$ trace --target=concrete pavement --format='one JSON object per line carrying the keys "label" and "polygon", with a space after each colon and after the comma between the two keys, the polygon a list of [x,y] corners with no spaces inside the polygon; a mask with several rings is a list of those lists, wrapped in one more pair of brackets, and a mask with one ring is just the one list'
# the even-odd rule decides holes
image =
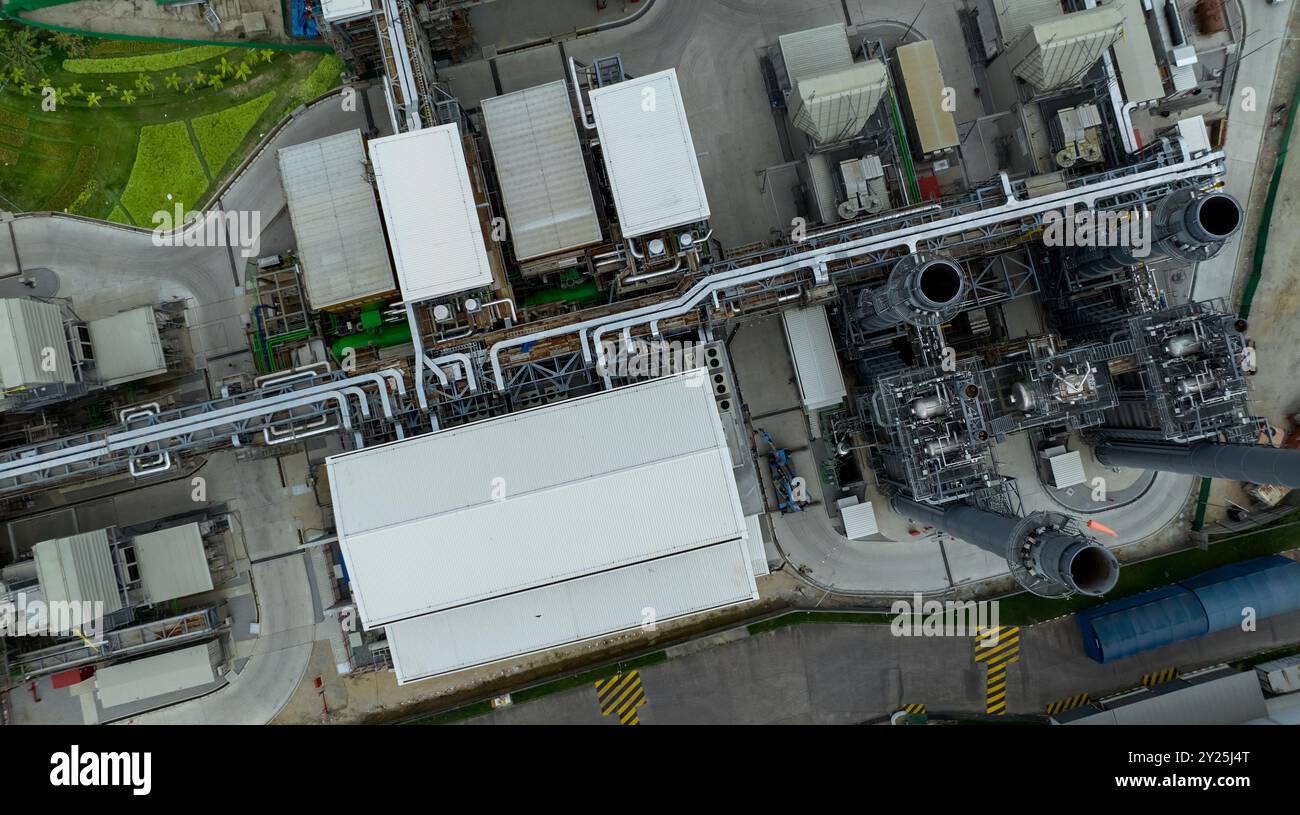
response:
{"label": "concrete pavement", "polygon": [[[973,637],[895,637],[888,625],[819,623],[796,625],[736,640],[639,668],[648,702],[637,711],[642,724],[768,724],[791,723],[850,724],[882,718],[906,704],[921,703],[932,713],[982,714],[985,706],[985,669],[974,661]],[[1021,629],[1019,661],[1008,668],[1007,701],[1010,714],[1043,714],[1047,704],[1085,691],[1095,698],[1137,686],[1144,674],[1174,666],[1186,671],[1300,641],[1300,611],[1262,621],[1257,632],[1225,631],[1113,663],[1098,664],[1084,656],[1073,617]],[[600,717],[594,687],[586,685],[473,718],[472,724],[615,724]]]}

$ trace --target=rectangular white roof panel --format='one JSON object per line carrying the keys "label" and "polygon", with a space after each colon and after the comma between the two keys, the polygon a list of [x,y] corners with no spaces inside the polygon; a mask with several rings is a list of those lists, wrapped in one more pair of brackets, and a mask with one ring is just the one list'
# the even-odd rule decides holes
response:
{"label": "rectangular white roof panel", "polygon": [[454,123],[372,140],[369,146],[381,205],[403,298],[406,302],[416,302],[492,286],[493,278],[458,125]]}
{"label": "rectangular white roof panel", "polygon": [[374,191],[368,176],[365,148],[360,130],[354,130],[279,149],[278,161],[308,300],[313,308],[320,309],[371,299],[396,290]]}
{"label": "rectangular white roof panel", "polygon": [[190,523],[134,537],[133,544],[147,602],[156,603],[213,590],[213,586],[198,524]]}
{"label": "rectangular white roof panel", "polygon": [[[59,382],[72,383],[75,379],[69,355],[62,310],[57,304],[21,298],[0,300],[0,386],[6,389],[29,385]],[[45,348],[53,348],[54,371],[49,371],[42,363]]]}
{"label": "rectangular white roof panel", "polygon": [[590,101],[623,235],[630,238],[707,219],[710,212],[675,70],[671,69],[589,91]]}
{"label": "rectangular white roof panel", "polygon": [[815,410],[839,404],[847,394],[824,306],[783,311],[788,347],[792,358],[804,406],[807,410]]}
{"label": "rectangular white roof panel", "polygon": [[744,542],[735,540],[579,578],[510,594],[389,625],[386,630],[399,683],[405,683],[634,628],[645,622],[645,609],[652,609],[657,623],[758,598]]}
{"label": "rectangular white roof panel", "polygon": [[558,81],[481,101],[481,105],[507,213],[507,223],[517,259],[524,261],[600,241],[602,237],[571,106],[567,82]]}
{"label": "rectangular white roof panel", "polygon": [[778,36],[782,59],[792,86],[802,79],[848,68],[853,64],[853,56],[844,25],[839,23]]}
{"label": "rectangular white roof panel", "polygon": [[98,669],[95,677],[97,694],[102,706],[106,708],[145,700],[214,682],[217,678],[212,667],[211,643],[187,648]]}
{"label": "rectangular white roof panel", "polygon": [[111,386],[164,373],[168,369],[152,306],[145,306],[104,318],[90,321],[87,326],[92,347],[95,351],[95,377],[104,385]]}
{"label": "rectangular white roof panel", "polygon": [[320,5],[324,18],[327,22],[335,22],[360,16],[370,13],[372,9],[371,0],[321,0]]}
{"label": "rectangular white roof panel", "polygon": [[39,583],[45,599],[51,602],[89,603],[102,602],[104,614],[109,614],[121,609],[123,605],[107,531],[99,530],[37,543],[32,549],[36,564]]}
{"label": "rectangular white roof panel", "polygon": [[1113,0],[1112,4],[1123,14],[1124,36],[1112,45],[1123,88],[1126,101],[1140,102],[1163,99],[1165,95],[1164,86],[1149,29],[1146,23],[1141,0]]}
{"label": "rectangular white roof panel", "polygon": [[340,542],[364,624],[371,627],[744,537],[746,531],[726,441],[711,391],[700,370],[329,458],[327,464]]}

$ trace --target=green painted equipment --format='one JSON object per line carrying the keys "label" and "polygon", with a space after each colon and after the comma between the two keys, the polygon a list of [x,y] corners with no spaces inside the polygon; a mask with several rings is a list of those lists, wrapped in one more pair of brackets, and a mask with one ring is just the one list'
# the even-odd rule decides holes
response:
{"label": "green painted equipment", "polygon": [[565,302],[577,305],[586,305],[598,302],[603,298],[595,280],[587,277],[583,282],[573,286],[557,286],[545,288],[532,293],[525,297],[522,303],[523,307],[527,308],[559,302]]}

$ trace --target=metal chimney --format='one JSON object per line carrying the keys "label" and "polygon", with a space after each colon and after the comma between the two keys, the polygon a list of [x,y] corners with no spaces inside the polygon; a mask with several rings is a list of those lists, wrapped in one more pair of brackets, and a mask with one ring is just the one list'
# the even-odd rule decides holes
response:
{"label": "metal chimney", "polygon": [[1200,442],[1189,445],[1155,442],[1104,441],[1095,446],[1095,456],[1104,465],[1179,473],[1266,485],[1300,488],[1300,450],[1257,445],[1226,444],[1217,442]]}
{"label": "metal chimney", "polygon": [[861,322],[861,329],[867,333],[885,330],[902,322],[919,326],[935,326],[950,320],[959,310],[967,290],[967,282],[960,266],[956,262],[933,255],[920,253],[907,256],[895,264],[885,284],[865,294]]}
{"label": "metal chimney", "polygon": [[1169,257],[1196,263],[1214,257],[1221,249],[1227,240],[1239,231],[1244,221],[1243,207],[1234,196],[1221,192],[1201,192],[1184,189],[1167,196],[1157,206],[1151,222],[1151,253],[1143,258],[1135,254],[1135,246],[1118,246],[1090,252],[1082,259],[1078,268],[1079,278],[1086,279],[1112,274],[1141,263]]}
{"label": "metal chimney", "polygon": [[1007,517],[964,504],[951,505],[946,509],[916,502],[896,495],[890,505],[897,514],[934,526],[953,536],[1006,559],[1013,576],[1030,592],[1047,597],[1064,597],[1077,593],[1099,597],[1114,587],[1119,577],[1119,565],[1114,555],[1099,542],[1078,532],[1070,517],[1057,513],[1037,512],[1023,518]]}

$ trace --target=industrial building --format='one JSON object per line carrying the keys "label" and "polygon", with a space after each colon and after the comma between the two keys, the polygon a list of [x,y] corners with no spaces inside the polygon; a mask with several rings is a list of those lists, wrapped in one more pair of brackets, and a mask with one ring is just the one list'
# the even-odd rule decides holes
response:
{"label": "industrial building", "polygon": [[[617,54],[555,60],[564,77],[494,87],[463,107],[440,68],[468,48],[458,11],[418,2],[322,2],[324,25],[356,74],[376,76],[386,97],[389,134],[351,128],[276,151],[293,248],[250,261],[237,292],[254,373],[186,378],[170,332],[190,330],[153,306],[80,322],[69,303],[0,300],[2,407],[49,428],[38,435],[13,429],[0,456],[0,500],[11,523],[58,506],[65,493],[111,485],[126,492],[193,477],[213,459],[241,474],[273,461],[266,515],[300,500],[310,521],[283,510],[275,554],[239,552],[229,507],[148,518],[128,529],[79,525],[53,540],[27,541],[14,529],[0,559],[7,589],[101,600],[114,618],[95,654],[73,635],[8,645],[7,663],[26,679],[97,667],[98,716],[212,690],[261,624],[228,595],[244,596],[255,569],[301,553],[311,611],[361,623],[329,634],[338,673],[391,669],[401,685],[473,669],[511,671],[557,649],[598,651],[607,636],[644,643],[660,626],[739,618],[780,578],[804,582],[821,596],[873,597],[1018,588],[1049,598],[1107,595],[1119,579],[1123,530],[1109,538],[1089,521],[1143,501],[1169,500],[1168,525],[1198,476],[1300,488],[1300,452],[1258,443],[1270,428],[1250,403],[1251,327],[1219,299],[1195,300],[1178,282],[1229,246],[1245,224],[1243,204],[1221,188],[1226,169],[1211,113],[1154,119],[1143,112],[1180,94],[1187,77],[1149,59],[1184,61],[1186,37],[1172,3],[969,0],[955,10],[980,72],[982,116],[949,105],[952,56],[914,28],[831,25],[774,34],[747,69],[762,72],[791,183],[782,189],[765,170],[747,179],[798,214],[765,240],[740,242],[714,228],[734,189],[709,182],[708,103],[671,63],[636,72]],[[1187,586],[1088,618],[1099,660],[1167,635],[1123,629],[1147,602],[1178,609],[1187,633],[1215,630],[1194,614],[1204,587]],[[1148,243],[1055,237],[1081,214],[1149,227]],[[108,341],[135,349],[111,361],[96,348]],[[1103,501],[1090,498],[1098,478],[1113,485]]]}

